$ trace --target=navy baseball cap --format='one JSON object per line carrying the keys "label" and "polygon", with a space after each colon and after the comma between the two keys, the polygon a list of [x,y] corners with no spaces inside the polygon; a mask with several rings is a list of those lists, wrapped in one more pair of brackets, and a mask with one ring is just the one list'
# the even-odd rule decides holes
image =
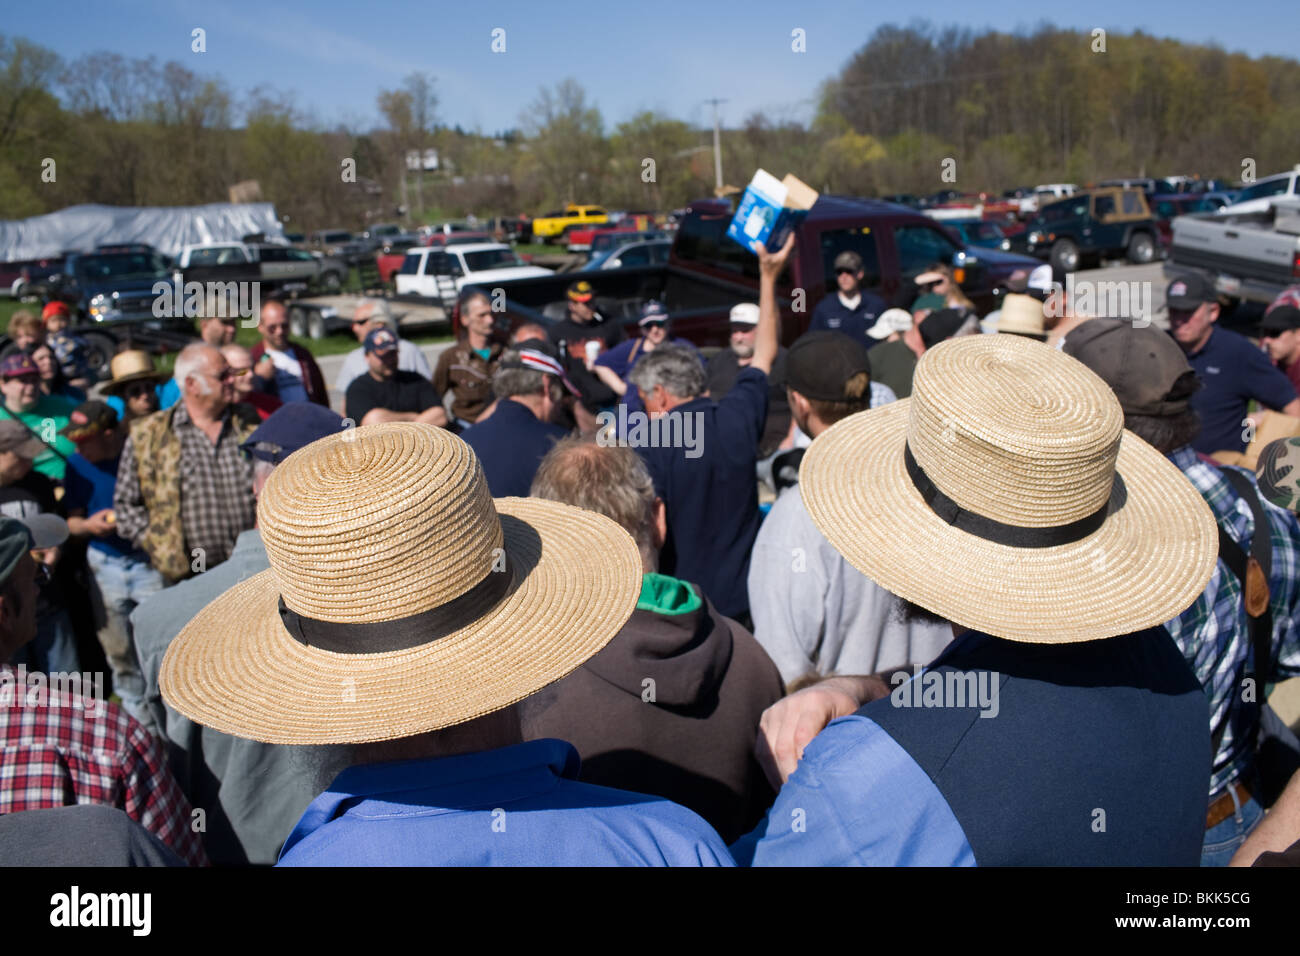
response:
{"label": "navy baseball cap", "polygon": [[1183,312],[1194,312],[1202,303],[1216,301],[1217,296],[1211,284],[1199,274],[1192,273],[1178,278],[1172,281],[1167,288],[1166,297],[1166,305],[1168,309]]}
{"label": "navy baseball cap", "polygon": [[638,324],[643,327],[650,324],[657,323],[667,323],[669,318],[666,310],[662,303],[652,300],[645,303],[641,310],[641,313]]}
{"label": "navy baseball cap", "polygon": [[307,402],[290,402],[283,405],[273,413],[240,445],[241,449],[254,457],[277,465],[294,452],[317,440],[339,432],[343,429],[344,420],[339,414],[326,407]]}
{"label": "navy baseball cap", "polygon": [[398,348],[398,338],[390,329],[383,327],[368,332],[363,343],[364,353],[385,353]]}

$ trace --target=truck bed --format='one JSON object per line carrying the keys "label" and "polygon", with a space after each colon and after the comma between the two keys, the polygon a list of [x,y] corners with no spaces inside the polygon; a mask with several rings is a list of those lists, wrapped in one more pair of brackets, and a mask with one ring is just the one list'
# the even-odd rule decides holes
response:
{"label": "truck bed", "polygon": [[1300,279],[1300,203],[1277,203],[1266,212],[1223,216],[1206,215],[1180,216],[1173,221],[1173,236],[1166,272],[1172,276],[1196,271],[1212,280],[1219,292],[1232,298],[1264,302],[1271,301],[1283,289]]}

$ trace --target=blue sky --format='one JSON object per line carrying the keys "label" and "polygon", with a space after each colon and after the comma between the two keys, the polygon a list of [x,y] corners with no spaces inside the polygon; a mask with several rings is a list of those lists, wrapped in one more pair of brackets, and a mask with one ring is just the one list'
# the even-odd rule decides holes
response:
{"label": "blue sky", "polygon": [[[1300,28],[1300,3],[1257,0],[1239,17],[1223,6],[1201,13],[1185,0],[1156,0],[1139,6],[1128,0],[1096,0],[1086,5],[1009,0],[982,9],[958,0],[914,0],[909,4],[858,3],[830,0],[809,3],[657,0],[478,2],[431,0],[296,0],[256,3],[233,0],[154,0],[25,3],[9,2],[0,31],[51,47],[72,64],[98,50],[179,62],[202,74],[221,76],[238,95],[262,84],[293,94],[296,105],[318,123],[377,126],[376,95],[416,68],[437,76],[440,121],[486,132],[513,127],[540,86],[574,76],[600,108],[608,128],[648,107],[700,125],[711,124],[710,96],[722,98],[723,125],[735,125],[757,110],[774,120],[810,118],[819,83],[838,71],[881,23],[928,19],[935,24],[1026,31],[1045,21],[1064,28],[1144,31],[1194,42],[1216,42],[1229,51],[1290,56]],[[191,29],[206,30],[207,53],[191,52]],[[805,30],[807,53],[791,53],[791,30]],[[491,31],[505,29],[506,53],[491,52]]]}

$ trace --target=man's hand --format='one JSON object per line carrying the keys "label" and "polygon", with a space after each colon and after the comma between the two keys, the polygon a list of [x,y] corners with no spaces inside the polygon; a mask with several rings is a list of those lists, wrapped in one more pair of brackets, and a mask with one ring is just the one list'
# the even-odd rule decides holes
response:
{"label": "man's hand", "polygon": [[808,743],[834,719],[852,714],[864,703],[888,694],[889,688],[878,676],[862,677],[832,677],[784,698],[765,710],[760,721],[760,730],[754,749],[755,756],[774,789],[779,789],[794,771]]}
{"label": "man's hand", "polygon": [[103,509],[84,519],[83,528],[91,534],[97,537],[108,536],[116,531],[116,521],[112,509]]}
{"label": "man's hand", "polygon": [[253,374],[264,380],[269,381],[275,379],[275,369],[273,361],[269,355],[264,355],[253,368]]}
{"label": "man's hand", "polygon": [[759,259],[761,277],[775,281],[784,267],[795,245],[795,239],[794,230],[791,230],[783,246],[778,250],[769,252],[764,244],[755,240],[753,247]]}

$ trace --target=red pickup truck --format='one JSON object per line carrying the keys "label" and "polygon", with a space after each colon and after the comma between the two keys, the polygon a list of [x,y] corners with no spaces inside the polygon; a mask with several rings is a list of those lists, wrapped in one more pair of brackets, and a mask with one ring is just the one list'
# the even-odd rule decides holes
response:
{"label": "red pickup truck", "polygon": [[[1023,277],[1040,263],[1034,259],[990,249],[963,249],[936,221],[907,208],[875,200],[823,195],[797,230],[797,247],[776,288],[782,312],[782,341],[788,345],[807,329],[817,302],[835,288],[834,258],[848,249],[862,256],[866,274],[863,285],[893,305],[908,306],[918,293],[913,278],[935,261],[954,263],[959,284],[983,314],[995,308],[997,298],[1018,271]],[[581,274],[594,285],[599,311],[624,323],[633,335],[642,303],[653,298],[665,304],[673,321],[673,333],[703,346],[724,346],[728,339],[728,313],[733,304],[758,298],[758,257],[724,235],[734,213],[729,201],[709,199],[691,203],[676,235],[668,264]],[[546,325],[565,317],[565,289],[575,275],[558,275],[493,284],[505,293],[506,310],[498,319],[506,327],[532,320]]]}

